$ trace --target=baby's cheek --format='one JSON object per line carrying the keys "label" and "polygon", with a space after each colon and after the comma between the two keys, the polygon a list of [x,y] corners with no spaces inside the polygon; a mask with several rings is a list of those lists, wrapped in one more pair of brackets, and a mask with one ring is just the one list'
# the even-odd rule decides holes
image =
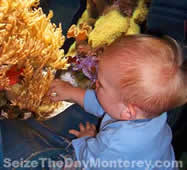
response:
{"label": "baby's cheek", "polygon": [[103,108],[108,112],[112,112],[111,111],[113,107],[113,103],[112,103],[110,98],[107,96],[105,96],[102,101]]}
{"label": "baby's cheek", "polygon": [[96,91],[96,95],[98,100],[101,105],[103,98],[102,96],[103,96],[100,90],[98,88]]}
{"label": "baby's cheek", "polygon": [[105,110],[107,102],[104,94],[101,93],[103,92],[98,92],[97,94],[97,98],[99,102],[103,108]]}
{"label": "baby's cheek", "polygon": [[96,89],[96,93],[98,98],[101,100],[103,100],[104,99],[106,94],[102,88],[100,87]]}

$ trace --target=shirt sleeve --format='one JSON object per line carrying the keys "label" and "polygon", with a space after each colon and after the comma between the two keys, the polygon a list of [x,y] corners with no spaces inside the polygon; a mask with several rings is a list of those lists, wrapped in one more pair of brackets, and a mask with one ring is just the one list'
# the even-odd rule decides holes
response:
{"label": "shirt sleeve", "polygon": [[86,136],[81,138],[79,138],[72,140],[72,144],[75,150],[75,152],[77,160],[81,161],[92,160],[96,160],[96,158],[101,157],[102,153],[104,153],[104,152],[108,147],[110,139],[107,136],[109,135],[104,134],[101,132],[102,133],[98,133],[96,137],[90,137]]}
{"label": "shirt sleeve", "polygon": [[85,111],[86,111],[98,117],[102,117],[104,113],[104,112],[103,108],[101,106],[98,101],[95,93],[94,90],[87,90],[85,94],[84,101],[84,107]]}

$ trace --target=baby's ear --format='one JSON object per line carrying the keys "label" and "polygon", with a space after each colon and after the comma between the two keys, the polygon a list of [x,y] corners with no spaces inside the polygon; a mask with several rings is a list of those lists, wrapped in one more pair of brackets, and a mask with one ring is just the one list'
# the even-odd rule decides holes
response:
{"label": "baby's ear", "polygon": [[124,108],[122,112],[120,114],[120,119],[123,120],[135,120],[136,119],[136,115],[135,106],[131,105],[133,104],[129,104],[126,106],[124,106]]}

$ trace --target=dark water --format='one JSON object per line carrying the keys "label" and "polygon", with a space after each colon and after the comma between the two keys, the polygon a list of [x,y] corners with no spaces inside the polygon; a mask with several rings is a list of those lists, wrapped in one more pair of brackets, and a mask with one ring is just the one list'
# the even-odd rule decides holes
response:
{"label": "dark water", "polygon": [[[60,22],[62,25],[63,33],[65,36],[68,30],[71,25],[77,23],[78,20],[82,14],[86,7],[86,0],[40,0],[40,5],[43,9],[43,10],[46,14],[50,11],[48,10],[53,10],[54,15],[52,19],[52,23],[53,21],[58,26]],[[73,43],[73,39],[69,39],[67,40],[66,40],[64,45],[63,48],[65,51],[66,52],[71,44]]]}

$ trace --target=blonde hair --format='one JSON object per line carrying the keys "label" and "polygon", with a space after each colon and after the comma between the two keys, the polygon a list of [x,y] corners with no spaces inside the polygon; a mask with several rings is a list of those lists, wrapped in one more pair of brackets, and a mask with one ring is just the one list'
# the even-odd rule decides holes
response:
{"label": "blonde hair", "polygon": [[170,109],[180,105],[184,104],[186,100],[184,94],[185,85],[184,72],[182,68],[183,59],[180,47],[177,42],[173,39],[169,37],[158,38],[153,36],[140,34],[141,35],[132,35],[124,37],[112,44],[106,51],[109,50],[109,54],[112,51],[116,51],[114,56],[120,58],[119,68],[120,66],[120,82],[122,93],[123,100],[127,104],[133,104],[148,113],[146,117],[153,117],[162,113]]}

